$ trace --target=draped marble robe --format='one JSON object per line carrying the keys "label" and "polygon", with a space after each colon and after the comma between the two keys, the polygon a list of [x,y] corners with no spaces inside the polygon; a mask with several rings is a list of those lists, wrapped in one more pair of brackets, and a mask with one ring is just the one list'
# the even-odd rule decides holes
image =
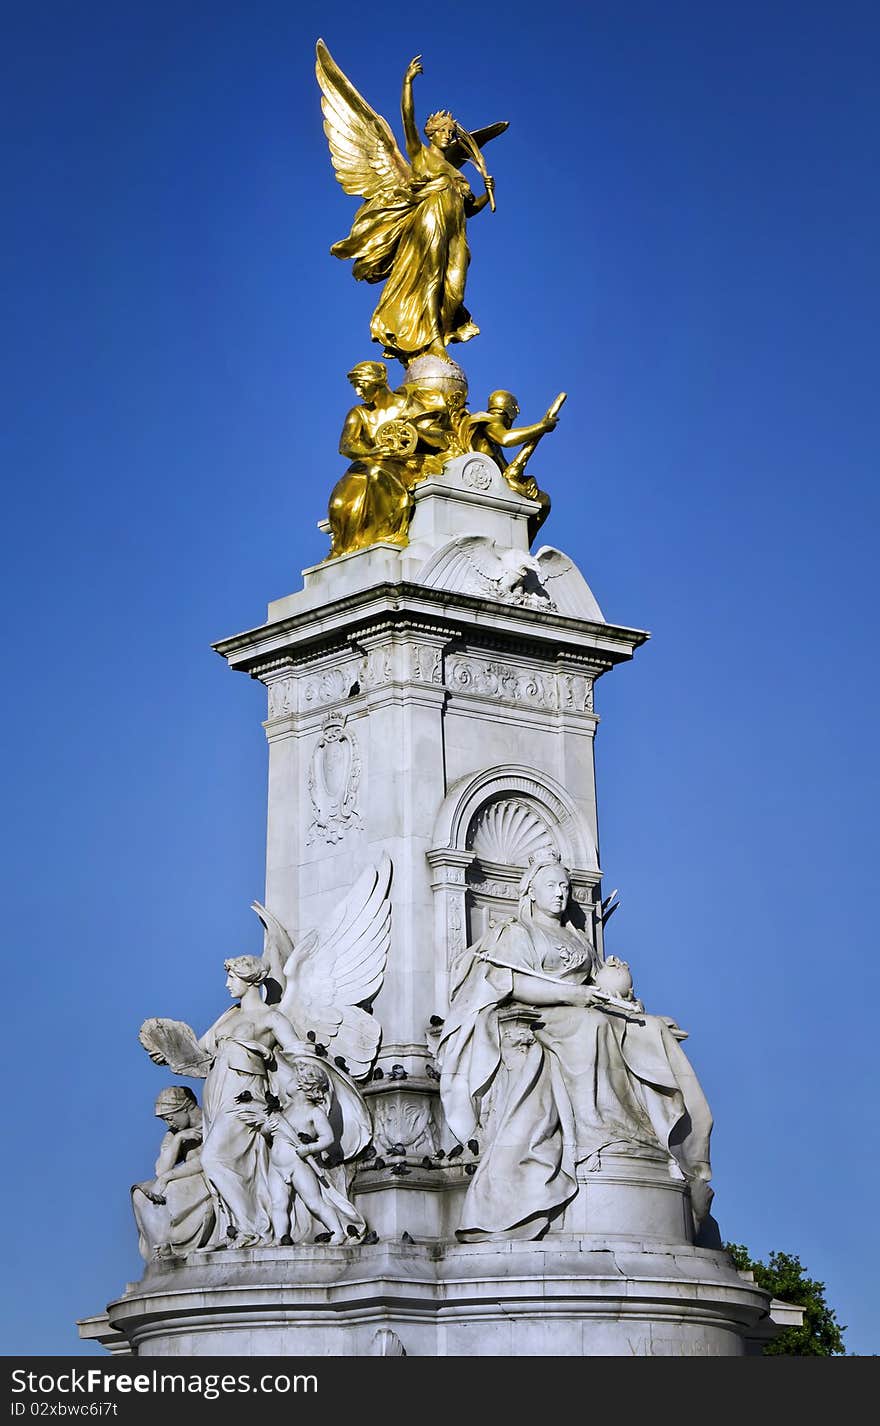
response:
{"label": "draped marble robe", "polygon": [[484,1101],[503,1066],[508,1072],[503,1104],[493,1107],[489,1137],[466,1196],[458,1237],[465,1242],[497,1237],[532,1239],[540,1236],[577,1193],[576,1165],[611,1145],[641,1146],[651,1154],[661,1148],[672,1156],[691,1186],[696,1211],[708,1206],[710,1111],[691,1065],[665,1019],[645,1014],[631,1017],[593,1006],[541,1005],[513,1053],[503,1054],[505,1011],[515,1007],[514,973],[537,975],[564,995],[567,987],[589,983],[599,960],[587,936],[563,922],[551,932],[523,916],[493,929],[465,952],[453,979],[450,1010],[441,1035],[441,1095],[447,1122],[461,1143],[478,1133]]}

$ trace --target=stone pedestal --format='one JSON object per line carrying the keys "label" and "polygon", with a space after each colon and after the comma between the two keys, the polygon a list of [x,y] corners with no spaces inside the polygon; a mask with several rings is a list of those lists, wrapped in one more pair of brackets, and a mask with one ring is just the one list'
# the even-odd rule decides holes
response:
{"label": "stone pedestal", "polygon": [[378,1242],[340,1248],[323,1245],[198,1252],[147,1267],[146,1276],[85,1329],[112,1349],[122,1340],[140,1355],[366,1355],[387,1352],[391,1331],[410,1355],[738,1355],[768,1318],[768,1295],[740,1278],[722,1252],[694,1245],[688,1186],[667,1155],[611,1145],[578,1168],[578,1193],[541,1241],[457,1242],[463,1196],[479,1162],[480,1140],[458,1145],[442,1116],[435,1049],[449,1002],[450,969],[467,946],[517,909],[517,887],[530,854],[552,847],[570,870],[573,902],[601,955],[603,942],[594,761],[594,681],[633,654],[647,635],[607,623],[579,570],[557,550],[529,560],[527,522],[538,506],[509,489],[490,459],[462,456],[416,489],[410,546],[379,545],[306,570],[303,590],[271,604],[266,624],[215,645],[229,665],[266,685],[269,768],[266,904],[296,939],[326,920],[362,871],[387,853],[393,863],[391,943],[383,985],[372,1007],[384,1037],[365,1095],[375,1125],[371,1156],[359,1159],[350,1192]]}
{"label": "stone pedestal", "polygon": [[746,1342],[766,1318],[767,1295],[738,1276],[723,1253],[682,1246],[670,1253],[641,1243],[572,1235],[567,1241],[469,1245],[387,1242],[355,1249],[310,1247],[192,1254],[184,1264],[150,1267],[142,1280],[109,1307],[105,1345],[115,1331],[140,1356],[379,1356],[382,1331],[393,1330],[408,1356],[611,1355],[742,1356]]}

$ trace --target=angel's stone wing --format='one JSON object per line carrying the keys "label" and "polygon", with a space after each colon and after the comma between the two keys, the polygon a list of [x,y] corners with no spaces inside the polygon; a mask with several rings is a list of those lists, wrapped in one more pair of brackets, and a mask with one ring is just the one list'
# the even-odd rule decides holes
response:
{"label": "angel's stone wing", "polygon": [[286,987],[280,1008],[303,1033],[309,1033],[343,1059],[355,1079],[367,1073],[375,1057],[381,1033],[377,1020],[361,1007],[369,1003],[381,987],[390,943],[391,912],[390,891],[392,868],[390,859],[384,853],[377,867],[368,867],[323,927],[318,928],[309,953],[301,956],[296,949],[285,966]]}
{"label": "angel's stone wing", "polygon": [[369,199],[379,192],[409,189],[412,171],[401,153],[388,123],[373,110],[335,63],[323,42],[317,42],[316,75],[321,89],[324,126],[337,179],[346,193]]}
{"label": "angel's stone wing", "polygon": [[265,984],[267,1003],[274,1004],[281,1000],[285,984],[284,967],[294,950],[294,945],[289,934],[277,918],[261,902],[255,901],[250,904],[264,926],[264,949],[263,958],[268,966],[269,976]]}
{"label": "angel's stone wing", "polygon": [[549,589],[552,580],[552,597],[560,613],[598,623],[604,623],[604,616],[588,584],[572,560],[555,547],[542,546],[535,556],[540,569],[540,581]]}

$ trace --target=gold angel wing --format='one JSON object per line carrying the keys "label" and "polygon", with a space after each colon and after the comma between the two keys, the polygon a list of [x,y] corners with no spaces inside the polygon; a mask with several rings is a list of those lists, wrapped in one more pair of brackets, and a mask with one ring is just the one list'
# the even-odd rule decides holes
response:
{"label": "gold angel wing", "polygon": [[411,183],[411,168],[401,153],[388,123],[375,112],[334,62],[323,41],[319,39],[316,48],[316,75],[321,89],[324,126],[337,179],[346,193],[369,199],[379,192],[408,190]]}

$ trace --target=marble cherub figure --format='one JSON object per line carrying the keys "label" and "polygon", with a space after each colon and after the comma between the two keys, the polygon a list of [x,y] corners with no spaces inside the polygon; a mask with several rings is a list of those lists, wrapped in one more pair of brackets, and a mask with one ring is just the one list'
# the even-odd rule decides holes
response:
{"label": "marble cherub figure", "polygon": [[260,1128],[269,1142],[268,1185],[273,1234],[277,1244],[288,1244],[303,1237],[303,1222],[310,1218],[323,1225],[325,1232],[316,1236],[316,1240],[339,1244],[362,1238],[367,1225],[350,1200],[330,1179],[330,1166],[322,1163],[322,1156],[332,1150],[337,1138],[328,1114],[333,1092],[327,1070],[306,1058],[293,1060],[284,1101],[277,1107],[241,1108],[239,1112],[243,1120]]}

